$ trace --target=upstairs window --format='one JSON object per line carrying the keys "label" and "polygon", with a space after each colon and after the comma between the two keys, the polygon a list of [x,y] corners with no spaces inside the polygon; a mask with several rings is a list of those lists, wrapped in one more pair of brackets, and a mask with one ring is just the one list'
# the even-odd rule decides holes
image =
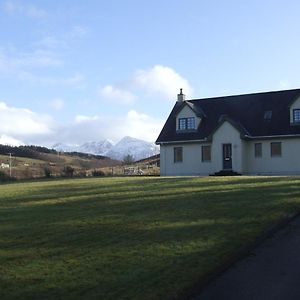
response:
{"label": "upstairs window", "polygon": [[181,147],[174,147],[174,163],[182,162],[183,160],[183,148]]}
{"label": "upstairs window", "polygon": [[179,118],[178,129],[181,130],[191,130],[195,129],[195,118],[193,117],[190,117],[186,118]]}
{"label": "upstairs window", "polygon": [[293,112],[293,122],[298,123],[300,123],[300,109],[294,109]]}

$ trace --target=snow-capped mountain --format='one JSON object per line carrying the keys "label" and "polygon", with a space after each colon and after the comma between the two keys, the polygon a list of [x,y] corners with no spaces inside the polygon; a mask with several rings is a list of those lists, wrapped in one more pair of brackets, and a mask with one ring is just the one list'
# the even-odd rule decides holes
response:
{"label": "snow-capped mountain", "polygon": [[152,143],[126,136],[122,139],[116,144],[113,147],[107,154],[109,157],[120,160],[123,160],[126,155],[131,155],[135,161],[136,160],[142,159],[159,153],[159,147]]}
{"label": "snow-capped mountain", "polygon": [[104,141],[96,142],[87,142],[81,145],[77,148],[77,152],[87,153],[91,154],[102,155],[107,155],[108,152],[112,149],[113,145],[113,144],[111,141],[107,140],[102,140]]}
{"label": "snow-capped mountain", "polygon": [[81,145],[73,145],[61,143],[57,143],[51,147],[57,151],[66,152],[79,152],[92,154],[99,155],[106,155],[108,151],[110,151],[113,146],[112,142],[108,140],[105,140],[97,142],[91,141],[92,142],[87,142]]}
{"label": "snow-capped mountain", "polygon": [[105,140],[97,142],[87,142],[81,145],[71,145],[60,143],[53,145],[53,149],[64,152],[79,152],[100,155],[104,155],[110,157],[114,159],[123,160],[125,156],[130,155],[136,160],[142,159],[159,153],[159,147],[153,143],[152,143],[126,136],[122,139],[115,145],[109,140]]}
{"label": "snow-capped mountain", "polygon": [[76,145],[72,145],[61,143],[57,143],[52,146],[52,149],[55,149],[56,151],[63,152],[71,152],[76,151],[78,150],[74,150],[78,148],[78,146]]}

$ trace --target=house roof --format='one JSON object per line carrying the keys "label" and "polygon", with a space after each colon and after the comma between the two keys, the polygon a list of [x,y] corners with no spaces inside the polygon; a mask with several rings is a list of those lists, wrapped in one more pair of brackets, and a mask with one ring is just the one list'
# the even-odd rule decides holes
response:
{"label": "house roof", "polygon": [[[253,137],[257,138],[266,136],[295,135],[300,134],[300,126],[290,125],[290,106],[300,95],[300,89],[248,94],[231,96],[189,100],[182,102],[176,102],[156,142],[160,143],[178,141],[188,141],[209,139],[212,135],[223,122],[227,121],[240,131],[241,135],[249,138]],[[196,131],[190,132],[176,132],[176,116],[186,104],[190,106],[197,115],[201,115],[202,120]]]}

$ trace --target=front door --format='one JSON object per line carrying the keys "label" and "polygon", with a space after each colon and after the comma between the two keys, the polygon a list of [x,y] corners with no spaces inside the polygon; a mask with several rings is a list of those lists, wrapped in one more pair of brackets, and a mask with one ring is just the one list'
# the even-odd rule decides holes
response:
{"label": "front door", "polygon": [[230,144],[223,144],[223,169],[226,170],[231,170],[232,168],[232,145]]}

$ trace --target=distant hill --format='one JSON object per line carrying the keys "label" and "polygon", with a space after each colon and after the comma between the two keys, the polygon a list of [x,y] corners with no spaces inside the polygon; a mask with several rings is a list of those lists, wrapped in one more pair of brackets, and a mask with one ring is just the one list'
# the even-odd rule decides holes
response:
{"label": "distant hill", "polygon": [[[64,153],[59,152],[53,149],[37,146],[14,146],[0,145],[0,165],[7,166],[10,162],[9,152],[12,156],[12,176],[18,178],[30,178],[45,177],[46,171],[49,171],[51,175],[56,177],[64,176],[64,169],[67,167],[74,169],[74,176],[79,175],[83,176],[91,174],[93,170],[105,167],[113,167],[121,164],[120,161],[111,159],[105,156],[74,152]],[[4,166],[0,171],[5,172],[7,175],[10,171]]]}

